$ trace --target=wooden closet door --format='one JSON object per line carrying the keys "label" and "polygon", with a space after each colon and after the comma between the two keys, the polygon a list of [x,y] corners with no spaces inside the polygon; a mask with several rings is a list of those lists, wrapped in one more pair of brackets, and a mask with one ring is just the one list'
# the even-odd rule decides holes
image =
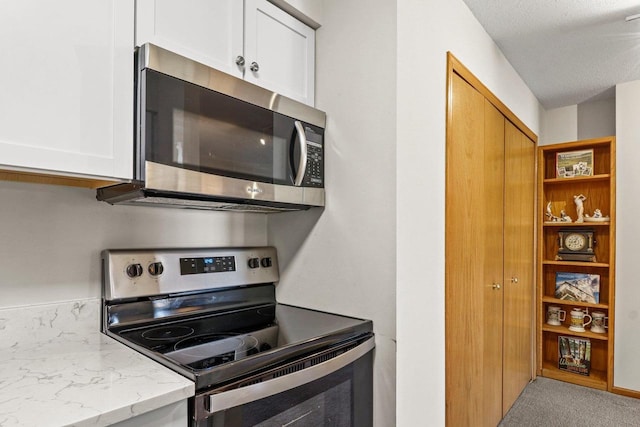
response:
{"label": "wooden closet door", "polygon": [[450,88],[449,121],[447,149],[446,186],[445,310],[446,336],[446,420],[448,426],[496,425],[502,417],[502,382],[501,378],[502,348],[502,290],[503,264],[502,255],[504,150],[503,137],[504,123],[501,115],[483,96],[457,75],[453,74]]}
{"label": "wooden closet door", "polygon": [[534,155],[534,143],[510,122],[506,121],[505,128],[505,192],[504,275],[504,311],[503,388],[503,416],[508,411],[531,378],[532,368],[532,338],[534,239],[534,196],[535,188]]}

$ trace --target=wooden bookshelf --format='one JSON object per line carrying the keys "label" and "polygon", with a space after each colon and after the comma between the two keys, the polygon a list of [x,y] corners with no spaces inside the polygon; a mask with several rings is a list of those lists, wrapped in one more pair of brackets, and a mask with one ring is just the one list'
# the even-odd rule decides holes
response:
{"label": "wooden bookshelf", "polygon": [[[611,391],[613,384],[613,358],[615,275],[615,136],[538,147],[538,206],[540,211],[537,228],[537,365],[538,375],[598,389]],[[600,276],[599,300],[595,303],[556,298],[556,273],[572,273],[596,274]],[[588,339],[591,345],[591,368],[588,376],[565,371],[558,368],[558,340],[560,336]],[[595,242],[593,250],[597,262],[557,260],[560,230],[578,230],[587,228],[593,231]],[[556,154],[579,150],[593,150],[592,176],[556,177]],[[579,308],[589,313],[596,311],[605,313],[608,318],[608,327],[604,333],[595,333],[586,325],[584,333],[570,330],[570,310]],[[585,214],[591,215],[597,207],[604,215],[609,217],[609,221],[576,223],[577,212],[573,197],[579,194],[585,195],[584,208]],[[549,306],[558,306],[567,313],[560,325],[547,324],[547,310]],[[550,221],[545,214],[549,202],[555,216],[561,208],[572,218],[572,222]]]}

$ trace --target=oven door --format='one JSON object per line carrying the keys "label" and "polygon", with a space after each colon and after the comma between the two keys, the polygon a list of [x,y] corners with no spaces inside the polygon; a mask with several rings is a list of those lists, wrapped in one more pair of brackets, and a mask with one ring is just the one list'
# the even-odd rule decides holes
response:
{"label": "oven door", "polygon": [[370,337],[363,342],[340,349],[333,349],[315,354],[263,374],[255,376],[229,386],[197,395],[193,399],[190,409],[194,427],[243,427],[256,426],[260,427],[283,426],[369,427],[373,425],[373,358],[374,338]]}

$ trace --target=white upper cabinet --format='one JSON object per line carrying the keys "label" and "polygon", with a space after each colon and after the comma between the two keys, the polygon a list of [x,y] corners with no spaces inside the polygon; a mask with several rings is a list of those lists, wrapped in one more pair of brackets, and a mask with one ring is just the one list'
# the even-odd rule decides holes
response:
{"label": "white upper cabinet", "polygon": [[178,2],[174,0],[136,0],[136,46],[149,42],[291,98],[310,105],[314,106],[315,62],[315,31],[266,0],[226,0],[187,0]]}
{"label": "white upper cabinet", "polygon": [[134,8],[128,1],[110,0],[61,0],[53,2],[30,0],[3,0],[0,16],[0,50],[3,64],[0,70],[0,168],[46,173],[127,179],[132,177],[133,153],[133,34]]}
{"label": "white upper cabinet", "polygon": [[244,55],[246,60],[245,79],[253,83],[313,106],[314,102],[315,72],[315,31],[272,4],[265,0],[245,0],[245,46]]}
{"label": "white upper cabinet", "polygon": [[145,43],[151,43],[238,77],[242,78],[242,68],[235,64],[236,56],[242,56],[243,48],[243,0],[136,0],[136,45],[140,46]]}

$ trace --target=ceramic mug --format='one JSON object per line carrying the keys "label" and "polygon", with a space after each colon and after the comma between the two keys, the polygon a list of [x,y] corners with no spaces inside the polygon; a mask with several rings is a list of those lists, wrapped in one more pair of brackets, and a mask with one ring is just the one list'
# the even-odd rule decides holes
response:
{"label": "ceramic mug", "polygon": [[565,320],[566,312],[558,306],[548,306],[547,317],[547,323],[551,325],[557,325],[555,326],[561,325],[561,322]]}
{"label": "ceramic mug", "polygon": [[[588,325],[592,322],[592,316],[578,308],[574,308],[570,313],[570,320],[571,324],[569,327],[570,330],[578,332],[583,332],[585,331],[584,327]],[[589,319],[585,322],[585,318]]]}
{"label": "ceramic mug", "polygon": [[592,312],[591,317],[592,315],[592,324],[591,329],[590,327],[591,332],[598,333],[606,333],[605,328],[608,328],[607,322],[608,318],[604,312]]}

